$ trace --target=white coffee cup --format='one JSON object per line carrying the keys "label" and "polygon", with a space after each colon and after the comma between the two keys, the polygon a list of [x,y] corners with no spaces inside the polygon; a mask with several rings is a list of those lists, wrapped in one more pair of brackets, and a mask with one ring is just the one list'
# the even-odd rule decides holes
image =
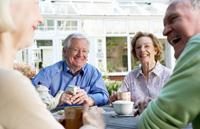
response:
{"label": "white coffee cup", "polygon": [[81,89],[80,88],[79,86],[69,85],[68,86],[67,91],[73,91],[73,95],[75,95],[77,91],[77,89]]}

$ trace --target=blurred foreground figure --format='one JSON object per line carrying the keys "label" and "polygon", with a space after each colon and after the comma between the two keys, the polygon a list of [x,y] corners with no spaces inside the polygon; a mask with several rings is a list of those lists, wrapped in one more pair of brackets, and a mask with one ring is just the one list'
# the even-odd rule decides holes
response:
{"label": "blurred foreground figure", "polygon": [[[38,24],[43,24],[43,19],[39,11],[38,4],[39,0],[0,0],[0,63],[0,129],[64,129],[64,127],[56,121],[56,120],[52,115],[46,108],[46,106],[41,100],[30,80],[17,71],[13,71],[13,65],[16,52],[21,49],[31,46],[33,42],[34,32]],[[83,120],[85,121],[84,124],[93,124],[91,125],[87,125],[86,129],[95,128],[105,128],[105,124],[100,125],[96,123],[96,119],[93,119],[93,122],[87,123],[88,119],[90,120],[93,115],[91,115],[88,103],[84,107],[83,117],[85,116]],[[105,122],[104,118],[99,111],[93,109],[92,113],[100,114],[98,118],[102,123],[106,123]]]}

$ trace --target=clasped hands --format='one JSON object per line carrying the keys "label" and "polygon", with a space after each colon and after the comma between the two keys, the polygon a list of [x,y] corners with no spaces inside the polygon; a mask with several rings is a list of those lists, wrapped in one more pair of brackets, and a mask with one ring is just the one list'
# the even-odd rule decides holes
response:
{"label": "clasped hands", "polygon": [[60,106],[65,103],[69,104],[70,105],[78,103],[76,104],[79,105],[83,103],[85,99],[87,101],[88,101],[88,97],[89,98],[87,94],[84,89],[77,89],[77,91],[75,95],[73,95],[73,91],[67,91],[63,92],[60,98],[60,102],[59,102],[58,106]]}

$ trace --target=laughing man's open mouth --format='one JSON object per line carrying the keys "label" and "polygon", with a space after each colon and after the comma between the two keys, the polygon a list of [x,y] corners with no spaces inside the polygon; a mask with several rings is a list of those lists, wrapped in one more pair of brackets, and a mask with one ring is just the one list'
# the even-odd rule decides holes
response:
{"label": "laughing man's open mouth", "polygon": [[173,45],[180,41],[181,40],[181,36],[177,36],[179,37],[174,37],[171,41],[172,46]]}

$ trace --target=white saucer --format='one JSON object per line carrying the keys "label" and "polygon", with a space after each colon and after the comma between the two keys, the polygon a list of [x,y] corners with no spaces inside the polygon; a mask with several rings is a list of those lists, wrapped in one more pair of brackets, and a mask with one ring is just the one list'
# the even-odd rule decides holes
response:
{"label": "white saucer", "polygon": [[129,116],[127,117],[133,117],[135,115],[116,115],[119,116],[127,116],[125,117]]}
{"label": "white saucer", "polygon": [[115,117],[134,117],[134,115],[130,115],[132,114],[128,115],[122,115],[114,114],[110,114],[110,116]]}

